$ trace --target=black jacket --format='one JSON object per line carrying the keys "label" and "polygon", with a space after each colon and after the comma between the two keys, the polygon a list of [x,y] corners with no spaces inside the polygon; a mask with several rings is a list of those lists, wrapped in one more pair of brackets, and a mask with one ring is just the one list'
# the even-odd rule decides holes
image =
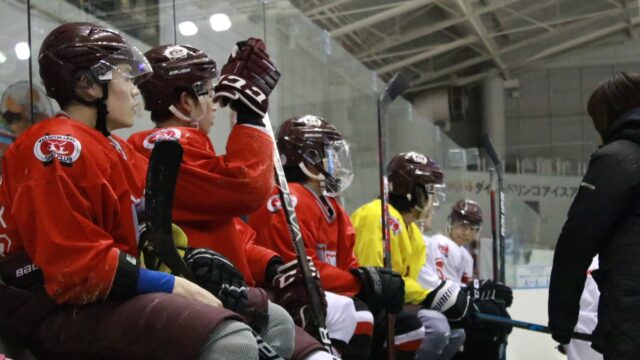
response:
{"label": "black jacket", "polygon": [[[594,348],[614,348],[624,353],[640,351],[640,107],[624,114],[604,136],[604,146],[592,154],[587,172],[582,181],[578,192],[572,204],[555,249],[549,294],[549,325],[555,333],[567,334],[572,331],[577,321],[579,310],[579,302],[584,286],[587,270],[594,256],[599,253],[600,269],[593,274],[601,293],[598,323]],[[603,338],[609,339],[603,344]]]}

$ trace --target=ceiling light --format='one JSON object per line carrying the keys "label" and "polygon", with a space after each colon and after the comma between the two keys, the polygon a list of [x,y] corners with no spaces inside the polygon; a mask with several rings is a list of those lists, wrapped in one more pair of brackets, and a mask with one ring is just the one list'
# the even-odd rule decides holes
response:
{"label": "ceiling light", "polygon": [[20,42],[16,44],[14,49],[17,57],[20,60],[25,60],[29,59],[30,55],[30,50],[29,46],[27,42]]}
{"label": "ceiling light", "polygon": [[178,26],[180,33],[184,36],[192,36],[198,33],[198,29],[196,25],[196,24],[190,21],[182,21]]}
{"label": "ceiling light", "polygon": [[231,26],[231,22],[229,17],[226,14],[222,13],[216,13],[211,16],[209,20],[212,29],[217,32],[220,32],[229,30]]}

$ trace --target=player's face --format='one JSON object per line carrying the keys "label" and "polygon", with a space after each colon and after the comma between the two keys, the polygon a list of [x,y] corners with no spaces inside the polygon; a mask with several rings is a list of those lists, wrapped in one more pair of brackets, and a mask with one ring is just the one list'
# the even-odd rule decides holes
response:
{"label": "player's face", "polygon": [[200,111],[204,112],[203,116],[199,117],[199,130],[208,135],[214,123],[215,117],[215,113],[218,108],[218,104],[213,102],[213,91],[212,82],[213,81],[209,80],[206,85],[209,90],[209,94],[204,96],[204,103],[200,107]]}
{"label": "player's face", "polygon": [[480,226],[474,226],[466,223],[458,222],[452,225],[450,234],[452,239],[459,245],[467,245],[473,242],[476,238],[480,230]]}
{"label": "player's face", "polygon": [[113,130],[132,127],[134,123],[138,101],[136,98],[139,93],[138,89],[134,84],[130,75],[131,69],[129,65],[121,64],[113,71],[113,75],[109,85],[109,94],[107,100],[107,105],[108,113],[107,117],[108,129]]}

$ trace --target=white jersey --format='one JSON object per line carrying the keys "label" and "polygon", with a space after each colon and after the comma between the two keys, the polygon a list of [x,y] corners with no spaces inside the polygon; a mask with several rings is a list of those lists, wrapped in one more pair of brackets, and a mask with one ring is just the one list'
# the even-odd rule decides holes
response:
{"label": "white jersey", "polygon": [[466,283],[472,278],[473,272],[473,259],[467,250],[457,244],[448,237],[442,234],[436,234],[431,238],[438,243],[438,248],[443,260],[443,280],[451,280],[460,283]]}
{"label": "white jersey", "polygon": [[435,289],[440,283],[444,277],[442,268],[443,264],[442,256],[440,254],[437,241],[428,236],[423,234],[423,238],[427,251],[426,259],[418,276],[418,281],[423,288],[428,289]]}
{"label": "white jersey", "polygon": [[[589,267],[584,289],[580,301],[580,309],[578,321],[574,331],[585,333],[592,333],[597,324],[598,306],[600,293],[591,273],[599,267],[598,255],[593,260],[591,266]],[[568,360],[602,360],[603,356],[591,348],[588,342],[577,340],[572,340],[566,347]]]}
{"label": "white jersey", "polygon": [[473,275],[474,261],[472,256],[466,247],[460,246],[462,254],[462,263],[461,267],[462,271],[461,279],[461,283],[465,284],[473,279]]}

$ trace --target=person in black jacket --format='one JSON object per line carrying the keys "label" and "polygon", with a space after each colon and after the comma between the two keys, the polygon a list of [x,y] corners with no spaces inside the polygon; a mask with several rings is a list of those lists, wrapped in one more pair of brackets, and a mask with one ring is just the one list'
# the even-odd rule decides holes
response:
{"label": "person in black jacket", "polygon": [[599,150],[592,154],[588,168],[569,211],[555,250],[549,293],[549,325],[552,330],[554,339],[562,344],[567,344],[578,318],[580,300],[589,266],[593,257],[599,253],[601,267],[592,274],[598,285],[601,295],[598,313],[598,324],[594,332],[593,348],[603,353],[605,360],[640,359],[640,73],[618,73],[597,87],[588,101],[588,112],[603,143]]}

